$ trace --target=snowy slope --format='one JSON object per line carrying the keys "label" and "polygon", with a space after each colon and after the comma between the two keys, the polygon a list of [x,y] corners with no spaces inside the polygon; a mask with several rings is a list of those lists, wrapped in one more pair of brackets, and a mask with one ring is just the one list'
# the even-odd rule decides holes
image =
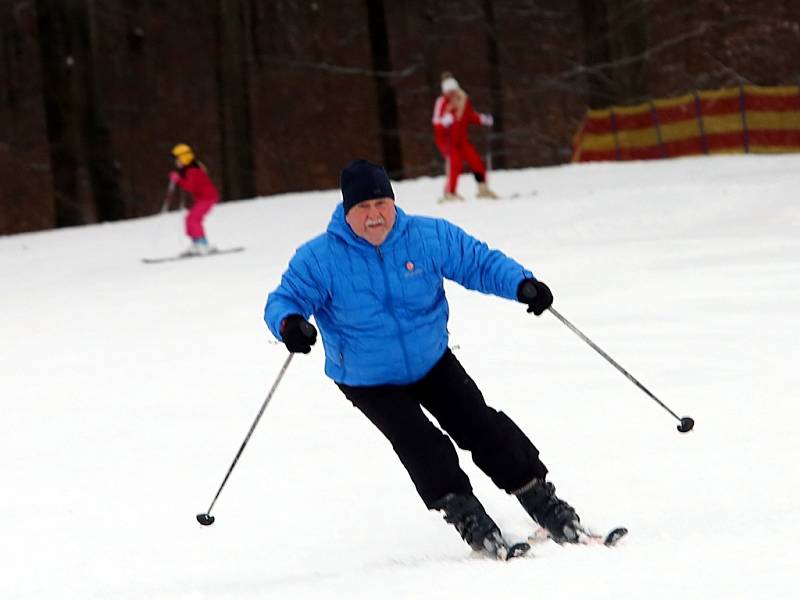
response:
{"label": "snowy slope", "polygon": [[[266,293],[273,288],[295,247],[323,229],[338,199],[337,191],[287,195],[222,206],[207,219],[211,241],[223,246],[245,245],[245,253],[160,265],[142,265],[140,257],[174,253],[184,248],[179,213],[114,224],[0,238],[0,315],[1,469],[0,599],[282,598],[546,598],[792,598],[800,515],[800,445],[797,441],[800,335],[800,156],[748,156],[554,168],[497,173],[491,181],[510,200],[435,205],[442,178],[396,183],[397,202],[409,212],[447,217],[523,262],[554,289],[557,308],[677,412],[694,416],[697,429],[687,436],[676,433],[674,420],[550,315],[533,318],[518,304],[450,287],[452,345],[491,403],[516,419],[540,449],[561,495],[576,507],[586,523],[601,529],[625,523],[632,533],[618,549],[540,547],[532,558],[505,564],[476,559],[439,515],[427,512],[390,449],[322,374],[322,351],[295,358],[216,506],[213,527],[199,527],[193,515],[206,510],[285,357],[285,347],[272,343],[261,318]],[[499,491],[461,454],[482,502],[511,538],[528,534],[530,523],[516,502]],[[471,194],[474,183],[463,177],[461,191]]]}

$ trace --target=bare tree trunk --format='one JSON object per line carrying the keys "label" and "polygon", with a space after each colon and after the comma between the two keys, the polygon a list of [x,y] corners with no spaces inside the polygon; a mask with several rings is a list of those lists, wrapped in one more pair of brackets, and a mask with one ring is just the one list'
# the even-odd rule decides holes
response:
{"label": "bare tree trunk", "polygon": [[375,85],[378,105],[378,113],[384,166],[392,178],[403,178],[403,160],[399,132],[399,122],[396,93],[389,74],[392,70],[392,63],[390,53],[384,6],[383,0],[366,0],[370,41],[372,57],[372,66],[375,73],[373,77]]}
{"label": "bare tree trunk", "polygon": [[219,109],[222,141],[223,183],[223,197],[230,199],[250,198],[256,195],[250,93],[249,63],[247,52],[249,33],[249,16],[242,0],[218,0],[218,75]]}
{"label": "bare tree trunk", "polygon": [[36,0],[43,79],[43,94],[56,200],[56,226],[80,225],[95,220],[115,220],[125,218],[126,212],[119,182],[119,169],[112,157],[111,139],[98,104],[94,75],[90,8],[92,0],[73,0],[67,3],[56,0]]}
{"label": "bare tree trunk", "polygon": [[496,24],[492,0],[483,0],[483,8],[486,20],[486,27],[488,58],[490,81],[491,107],[494,123],[490,136],[490,143],[493,161],[492,168],[505,168],[506,164],[504,133],[504,118],[503,85],[499,53]]}
{"label": "bare tree trunk", "polygon": [[609,42],[612,65],[612,77],[616,85],[617,102],[632,103],[645,101],[648,96],[647,84],[644,71],[647,48],[647,36],[646,29],[647,9],[643,0],[606,0],[610,38]]}
{"label": "bare tree trunk", "polygon": [[41,98],[41,70],[35,24],[35,8],[28,3],[7,3],[0,3],[0,235],[55,227],[55,204],[50,166],[50,158],[44,119],[44,105]]}
{"label": "bare tree trunk", "polygon": [[611,104],[637,102],[647,98],[647,88],[644,70],[647,46],[646,25],[646,7],[642,0],[580,0],[580,11],[583,22],[585,61],[588,72],[588,103],[591,108],[605,107]]}
{"label": "bare tree trunk", "polygon": [[614,95],[610,77],[604,68],[610,61],[610,50],[608,42],[608,20],[605,0],[580,0],[579,4],[583,27],[584,51],[584,60],[587,70],[587,102],[590,108],[601,108],[613,103]]}

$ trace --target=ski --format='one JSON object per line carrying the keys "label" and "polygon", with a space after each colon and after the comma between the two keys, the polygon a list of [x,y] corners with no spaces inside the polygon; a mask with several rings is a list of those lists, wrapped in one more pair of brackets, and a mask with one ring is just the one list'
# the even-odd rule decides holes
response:
{"label": "ski", "polygon": [[[604,534],[597,533],[586,529],[580,530],[579,535],[578,544],[585,545],[600,545],[608,547],[613,547],[628,533],[628,529],[624,527],[617,527]],[[552,538],[549,533],[545,528],[540,528],[528,537],[528,542],[533,545],[540,544]]]}
{"label": "ski", "polygon": [[531,548],[530,544],[526,542],[511,543],[502,537],[499,531],[495,531],[484,538],[482,542],[482,548],[475,550],[480,555],[489,558],[502,561],[506,561],[523,556],[528,553]]}
{"label": "ski", "polygon": [[509,195],[499,197],[502,199],[515,199],[525,197],[534,197],[538,196],[538,190],[533,189],[529,192],[515,192]]}
{"label": "ski", "polygon": [[[476,201],[481,202],[488,202],[502,200],[510,200],[522,198],[532,198],[538,196],[538,190],[533,190],[529,192],[515,192],[507,195],[499,194],[495,197],[489,197],[475,198]],[[463,203],[467,201],[467,199],[462,197],[448,198],[441,197],[437,199],[437,204],[442,205]]]}
{"label": "ski", "polygon": [[464,203],[466,199],[460,196],[456,196],[451,198],[445,197],[439,197],[437,200],[437,204],[443,205],[445,204]]}
{"label": "ski", "polygon": [[624,527],[619,527],[612,530],[606,534],[603,540],[603,544],[608,547],[613,547],[628,533],[628,529]]}
{"label": "ski", "polygon": [[538,195],[538,190],[533,190],[529,192],[515,192],[508,194],[499,194],[494,198],[477,198],[477,200],[491,201],[494,200],[512,200],[522,198],[532,198]]}
{"label": "ski", "polygon": [[516,558],[525,556],[529,552],[531,548],[530,544],[523,542],[513,544],[502,549],[498,549],[496,555],[498,559],[506,561]]}
{"label": "ski", "polygon": [[500,544],[491,543],[487,544],[485,549],[475,552],[476,556],[502,561],[507,561],[524,556],[531,550],[531,545],[525,542],[518,542],[520,543],[508,544],[504,543]]}
{"label": "ski", "polygon": [[192,254],[184,253],[171,256],[152,258],[142,258],[142,262],[146,264],[155,264],[195,258],[201,258],[225,254],[240,252],[244,250],[244,247],[232,247],[234,248],[215,249],[211,250],[206,254]]}

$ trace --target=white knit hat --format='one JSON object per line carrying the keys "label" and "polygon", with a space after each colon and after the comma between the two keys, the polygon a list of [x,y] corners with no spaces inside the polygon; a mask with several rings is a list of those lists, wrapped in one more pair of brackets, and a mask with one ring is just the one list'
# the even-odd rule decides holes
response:
{"label": "white knit hat", "polygon": [[460,89],[460,87],[456,79],[452,77],[449,77],[441,81],[441,85],[442,93],[448,93],[446,92],[456,91]]}

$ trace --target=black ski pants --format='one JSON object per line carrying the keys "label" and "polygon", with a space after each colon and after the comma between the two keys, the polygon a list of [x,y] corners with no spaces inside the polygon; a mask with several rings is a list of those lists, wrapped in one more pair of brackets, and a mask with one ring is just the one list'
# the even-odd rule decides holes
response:
{"label": "black ski pants", "polygon": [[449,349],[421,381],[406,385],[351,386],[338,384],[345,395],[387,438],[409,474],[420,496],[429,509],[435,508],[437,502],[449,493],[466,494],[472,491],[468,477],[460,467],[453,442],[423,414],[422,407],[435,417],[441,427],[459,447],[471,453],[473,461],[500,488],[511,494],[535,478],[544,479],[547,469],[539,459],[539,452],[524,433],[508,416],[486,405],[482,393]]}

